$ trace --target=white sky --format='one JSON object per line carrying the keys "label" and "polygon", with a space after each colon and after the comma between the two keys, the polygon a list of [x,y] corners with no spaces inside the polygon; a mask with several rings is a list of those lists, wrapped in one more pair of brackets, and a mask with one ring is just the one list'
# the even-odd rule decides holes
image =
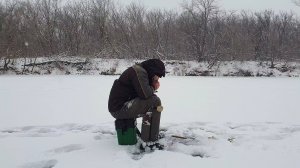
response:
{"label": "white sky", "polygon": [[[221,9],[238,11],[244,9],[244,10],[253,11],[259,11],[267,9],[271,9],[275,11],[276,12],[285,11],[289,12],[291,11],[300,16],[300,7],[296,6],[292,1],[294,0],[216,0],[218,4]],[[157,8],[161,8],[179,10],[181,9],[180,6],[182,2],[187,1],[192,1],[190,0],[112,0],[118,2],[118,4],[122,5],[123,4],[128,4],[132,2],[139,2],[145,5],[146,8],[150,9]],[[0,0],[0,2],[5,2],[5,0]],[[68,0],[71,1],[75,1],[73,0]]]}
{"label": "white sky", "polygon": [[[275,12],[286,11],[290,12],[291,11],[295,12],[299,17],[300,15],[300,7],[297,7],[293,2],[292,4],[292,0],[218,0],[218,5],[222,8],[220,9],[233,10],[239,10],[243,9],[253,11],[258,11],[267,9],[271,9],[275,11]],[[146,6],[148,8],[158,8],[175,9],[175,10],[180,8],[180,5],[184,0],[114,0],[121,3],[128,4],[131,2],[140,2]],[[190,0],[186,0],[187,1],[192,1]]]}

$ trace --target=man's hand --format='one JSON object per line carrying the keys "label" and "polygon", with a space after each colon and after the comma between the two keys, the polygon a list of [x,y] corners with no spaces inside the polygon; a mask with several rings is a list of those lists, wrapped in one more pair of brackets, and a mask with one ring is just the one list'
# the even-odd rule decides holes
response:
{"label": "man's hand", "polygon": [[155,91],[159,89],[160,85],[159,81],[159,77],[155,75],[152,80],[152,87],[153,87]]}

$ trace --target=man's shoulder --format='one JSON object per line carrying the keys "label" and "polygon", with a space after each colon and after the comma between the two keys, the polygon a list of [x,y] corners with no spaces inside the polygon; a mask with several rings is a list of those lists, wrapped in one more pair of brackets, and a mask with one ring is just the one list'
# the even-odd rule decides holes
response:
{"label": "man's shoulder", "polygon": [[145,69],[139,64],[136,64],[131,67],[138,73],[147,73]]}
{"label": "man's shoulder", "polygon": [[141,65],[137,64],[134,65],[128,68],[124,71],[120,77],[120,78],[123,82],[123,80],[134,76],[140,77],[143,76],[147,76],[147,72]]}

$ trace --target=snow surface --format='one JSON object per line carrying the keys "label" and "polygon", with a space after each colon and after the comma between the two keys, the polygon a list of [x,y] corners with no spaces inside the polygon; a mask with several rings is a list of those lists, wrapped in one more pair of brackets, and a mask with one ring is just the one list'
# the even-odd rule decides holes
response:
{"label": "snow surface", "polygon": [[[113,119],[107,111],[107,102],[110,89],[113,82],[119,76],[0,76],[0,168],[79,168],[86,167],[90,168],[107,167],[142,168],[157,167],[219,167],[242,168],[265,167],[280,168],[284,167],[298,168],[300,164],[300,116],[299,112],[300,78],[233,78],[169,77],[161,79],[161,86],[158,95],[162,100],[165,109],[162,116],[161,127],[167,137],[160,141],[168,147],[165,151],[157,151],[139,156],[134,155],[135,146],[118,146],[114,129]],[[191,138],[185,140],[172,138],[172,134]]]}

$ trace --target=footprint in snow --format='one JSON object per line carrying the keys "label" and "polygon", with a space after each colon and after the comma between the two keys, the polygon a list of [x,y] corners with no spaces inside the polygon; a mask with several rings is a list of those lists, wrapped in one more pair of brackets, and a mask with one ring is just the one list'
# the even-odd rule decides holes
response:
{"label": "footprint in snow", "polygon": [[21,168],[54,168],[58,161],[56,160],[45,160],[43,161],[28,163],[22,166]]}
{"label": "footprint in snow", "polygon": [[53,149],[48,151],[48,153],[52,154],[56,154],[67,153],[83,149],[84,147],[82,145],[78,144],[73,144],[69,145]]}
{"label": "footprint in snow", "polygon": [[116,133],[110,130],[109,131],[107,130],[101,130],[99,131],[92,132],[95,133],[99,134],[95,136],[94,137],[95,140],[110,139],[114,139],[116,134]]}

